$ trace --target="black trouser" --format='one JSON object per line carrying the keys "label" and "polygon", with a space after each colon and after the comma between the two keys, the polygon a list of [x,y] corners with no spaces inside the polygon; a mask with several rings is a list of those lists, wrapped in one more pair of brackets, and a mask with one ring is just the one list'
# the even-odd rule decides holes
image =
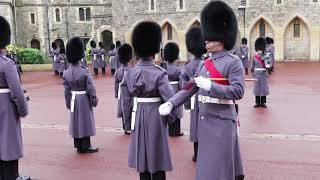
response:
{"label": "black trouser", "polygon": [[0,160],[0,180],[16,180],[17,177],[19,177],[18,166],[18,160],[8,161],[4,161]]}
{"label": "black trouser", "polygon": [[122,123],[124,132],[125,130],[125,124],[123,116],[122,118]]}
{"label": "black trouser", "polygon": [[181,127],[180,129],[181,124],[181,120],[177,118],[174,122],[175,123],[169,124],[169,129],[168,127],[169,131],[169,136],[179,136],[179,135],[181,132]]}
{"label": "black trouser", "polygon": [[245,68],[245,73],[248,74],[249,74],[248,68]]}
{"label": "black trouser", "polygon": [[198,142],[194,142],[193,145],[194,143],[194,160],[196,161],[197,160],[198,150]]}
{"label": "black trouser", "polygon": [[114,75],[115,74],[115,70],[117,69],[111,69],[111,74]]}
{"label": "black trouser", "polygon": [[166,180],[166,175],[165,171],[159,171],[153,174],[150,174],[152,173],[145,171],[147,172],[141,173],[140,174],[140,180]]}
{"label": "black trouser", "polygon": [[105,75],[106,73],[106,68],[104,67],[102,67],[102,74]]}
{"label": "black trouser", "polygon": [[62,79],[63,73],[64,72],[61,72],[60,71],[59,75]]}
{"label": "black trouser", "polygon": [[256,105],[262,105],[267,103],[267,101],[266,96],[256,96]]}
{"label": "black trouser", "polygon": [[98,72],[98,68],[94,68],[94,72],[95,76],[97,76],[99,71]]}
{"label": "black trouser", "polygon": [[86,137],[82,138],[74,138],[74,148],[76,148],[78,152],[84,152],[90,148],[91,146],[91,142],[90,137]]}
{"label": "black trouser", "polygon": [[57,71],[55,71],[55,75],[58,76],[59,76],[59,72]]}

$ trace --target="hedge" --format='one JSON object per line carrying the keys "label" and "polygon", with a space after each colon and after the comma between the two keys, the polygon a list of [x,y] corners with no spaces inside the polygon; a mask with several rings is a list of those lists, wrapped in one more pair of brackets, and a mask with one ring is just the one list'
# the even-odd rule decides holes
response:
{"label": "hedge", "polygon": [[44,56],[40,50],[36,49],[29,48],[25,48],[17,52],[17,56],[20,64],[44,64],[45,62]]}

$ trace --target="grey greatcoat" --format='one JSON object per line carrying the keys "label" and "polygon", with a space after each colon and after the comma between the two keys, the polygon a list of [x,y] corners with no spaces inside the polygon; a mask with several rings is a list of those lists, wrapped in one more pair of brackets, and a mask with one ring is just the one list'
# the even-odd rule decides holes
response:
{"label": "grey greatcoat", "polygon": [[90,54],[92,65],[93,68],[96,69],[100,68],[99,57],[98,59],[99,54],[99,50],[97,48],[93,48],[92,50],[91,48]]}
{"label": "grey greatcoat", "polygon": [[74,138],[81,138],[93,136],[96,134],[94,115],[93,111],[93,107],[96,107],[98,103],[98,99],[96,95],[96,90],[94,85],[92,76],[88,68],[84,67],[79,64],[75,65],[72,65],[64,72],[63,77],[64,82],[63,83],[65,90],[65,96],[66,106],[70,111],[71,105],[72,91],[86,91],[86,94],[76,95],[75,100],[74,112],[70,112],[70,127],[69,131],[70,135]]}
{"label": "grey greatcoat", "polygon": [[[196,180],[234,180],[236,176],[243,175],[243,170],[238,138],[237,133],[236,114],[235,105],[215,104],[205,103],[199,102],[199,110],[198,139],[199,146],[198,149]],[[237,56],[229,54],[225,49],[219,52],[211,55],[212,62],[216,67],[216,68],[224,77],[228,78],[229,85],[221,85],[213,82],[209,92],[203,89],[198,88],[195,83],[188,89],[184,89],[180,91],[173,97],[169,100],[175,108],[177,107],[186,101],[197,92],[203,96],[209,96],[214,98],[232,100],[239,100],[244,96],[245,80],[244,71],[241,61]],[[197,75],[209,78],[210,76],[202,62],[197,71]]]}
{"label": "grey greatcoat", "polygon": [[102,49],[99,49],[98,53],[98,57],[99,65],[101,68],[105,68],[106,66],[106,54],[105,49],[101,48]]}
{"label": "grey greatcoat", "polygon": [[[162,102],[156,102],[154,103],[138,103],[136,114],[135,129],[131,133],[131,141],[129,151],[129,167],[137,169],[138,172],[143,172],[147,171],[151,173],[154,173],[158,171],[172,171],[172,165],[168,142],[168,135],[166,118],[161,116],[158,109]],[[145,97],[143,98],[159,97],[164,101],[166,101],[175,94],[169,82],[167,72],[154,64],[153,59],[145,60],[140,60],[137,65],[127,71],[120,86],[121,88],[122,105],[126,131],[130,129],[130,124],[133,105],[133,97]]]}
{"label": "grey greatcoat", "polygon": [[67,62],[66,55],[64,54],[59,54],[58,59],[57,57],[58,67],[58,71],[59,73],[63,73],[66,68],[68,63]]}
{"label": "grey greatcoat", "polygon": [[[172,63],[167,63],[167,67],[166,67],[168,75],[168,78],[175,93],[181,90],[183,81],[182,78],[181,74],[181,70],[176,64]],[[176,118],[180,118],[180,120],[183,116],[183,106],[181,106],[174,109],[175,113],[174,111],[175,117]],[[171,84],[176,82],[179,84]],[[171,119],[171,116],[169,116],[169,119]],[[173,122],[172,120],[171,122]]]}
{"label": "grey greatcoat", "polygon": [[274,56],[274,49],[273,45],[270,44],[266,46],[266,52],[269,53],[271,60],[271,64],[273,67],[275,59]]}
{"label": "grey greatcoat", "polygon": [[28,107],[25,96],[22,89],[17,70],[15,63],[13,61],[6,57],[4,53],[0,52],[0,89],[10,89],[10,93],[0,93],[0,150],[0,160],[4,161],[8,161],[17,160],[23,157],[23,147],[21,129],[21,117],[24,117],[28,115]]}
{"label": "grey greatcoat", "polygon": [[54,51],[53,48],[50,52],[50,56],[52,59],[52,65],[53,71],[58,71],[59,63],[58,65],[57,59],[59,55],[59,49],[55,49]]}
{"label": "grey greatcoat", "polygon": [[241,44],[240,51],[240,58],[242,62],[244,68],[248,68],[250,67],[250,63],[248,53],[249,53],[249,49],[247,45],[243,44],[242,46]]}
{"label": "grey greatcoat", "polygon": [[86,53],[84,51],[84,56],[81,60],[80,62],[82,66],[87,67]]}
{"label": "grey greatcoat", "polygon": [[118,62],[117,55],[117,50],[116,48],[114,49],[109,51],[110,61],[111,70],[112,69],[116,69],[118,68],[118,64],[117,60]]}
{"label": "grey greatcoat", "polygon": [[[197,137],[198,131],[198,117],[199,109],[197,93],[194,96],[194,101],[192,102],[189,100],[184,104],[186,109],[190,110],[190,141],[194,142],[198,142],[198,135]],[[195,76],[197,69],[202,59],[194,59],[192,60],[186,64],[182,71],[183,83],[184,84],[185,84],[191,79]],[[195,103],[192,105],[191,107],[191,103],[193,103]]]}
{"label": "grey greatcoat", "polygon": [[114,77],[115,82],[114,85],[115,83],[114,90],[115,94],[115,98],[119,99],[118,100],[118,102],[117,117],[119,118],[123,117],[123,114],[121,104],[121,98],[120,83],[122,82],[124,75],[124,73],[128,70],[128,66],[126,65],[127,66],[122,66],[115,71],[115,79]]}
{"label": "grey greatcoat", "polygon": [[265,96],[269,95],[268,78],[267,70],[261,71],[257,71],[257,68],[261,68],[265,69],[266,68],[265,65],[258,61],[255,56],[253,56],[252,61],[252,71],[254,72],[253,74],[253,78],[258,80],[254,83],[254,95],[257,96]]}

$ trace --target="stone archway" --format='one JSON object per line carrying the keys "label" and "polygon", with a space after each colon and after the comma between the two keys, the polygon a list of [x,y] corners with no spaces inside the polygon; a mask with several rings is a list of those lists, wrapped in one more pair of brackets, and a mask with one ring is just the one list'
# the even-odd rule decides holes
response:
{"label": "stone archway", "polygon": [[162,26],[162,44],[164,45],[168,42],[172,41],[177,43],[179,42],[178,35],[177,31],[171,23],[167,22],[165,22]]}
{"label": "stone archway", "polygon": [[309,28],[303,19],[297,16],[293,18],[292,18],[290,22],[287,25],[284,32],[284,59],[287,60],[310,60],[310,32]]}
{"label": "stone archway", "polygon": [[32,39],[31,42],[31,48],[37,49],[40,50],[40,41],[36,39]]}
{"label": "stone archway", "polygon": [[56,39],[55,42],[57,44],[58,48],[65,47],[65,44],[63,40],[61,39]]}
{"label": "stone archway", "polygon": [[255,40],[259,37],[269,37],[274,38],[274,33],[273,29],[270,24],[266,19],[262,18],[260,18],[254,25],[251,30],[250,33],[249,43],[250,47],[250,55],[251,57],[254,55],[255,51]]}
{"label": "stone archway", "polygon": [[103,42],[104,46],[104,48],[106,51],[107,53],[110,49],[110,47],[113,42],[113,34],[112,32],[108,30],[103,30],[105,31],[101,32],[100,37],[100,41]]}

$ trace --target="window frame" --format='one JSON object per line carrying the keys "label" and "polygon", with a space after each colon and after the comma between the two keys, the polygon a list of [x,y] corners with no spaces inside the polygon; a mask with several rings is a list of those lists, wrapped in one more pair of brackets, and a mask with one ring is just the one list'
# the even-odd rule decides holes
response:
{"label": "window frame", "polygon": [[[91,23],[92,19],[92,13],[91,9],[93,8],[86,6],[88,7],[78,7],[77,10],[78,8],[77,18],[77,22],[80,23]],[[83,9],[83,20],[79,19],[81,18],[80,10]],[[87,9],[89,9],[90,15],[89,13],[90,17],[91,18],[87,18]]]}
{"label": "window frame", "polygon": [[36,17],[35,13],[30,13],[30,23],[32,24],[36,24]]}
{"label": "window frame", "polygon": [[[56,23],[61,23],[62,18],[61,9],[62,8],[58,8],[58,7],[54,9],[54,13],[55,17],[54,16],[55,22]],[[57,16],[58,18],[57,13],[57,9],[59,12],[59,21],[57,21]]]}
{"label": "window frame", "polygon": [[[299,19],[297,18],[296,17],[293,21],[293,38],[301,38],[301,23]],[[299,29],[296,29],[297,28]]]}

